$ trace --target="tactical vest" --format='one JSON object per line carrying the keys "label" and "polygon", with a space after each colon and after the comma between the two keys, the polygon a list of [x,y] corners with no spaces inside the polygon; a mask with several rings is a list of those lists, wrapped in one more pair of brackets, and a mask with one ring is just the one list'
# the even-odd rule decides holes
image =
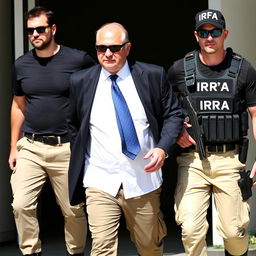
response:
{"label": "tactical vest", "polygon": [[[195,110],[198,116],[199,122],[202,127],[206,144],[207,143],[224,143],[237,142],[247,135],[248,125],[248,114],[244,102],[239,99],[237,91],[237,80],[243,58],[239,55],[232,52],[231,65],[222,75],[216,78],[211,78],[207,77],[200,72],[197,65],[199,56],[198,51],[194,51],[187,54],[184,59],[185,81],[188,92]],[[232,51],[232,49],[228,47],[227,51]]]}

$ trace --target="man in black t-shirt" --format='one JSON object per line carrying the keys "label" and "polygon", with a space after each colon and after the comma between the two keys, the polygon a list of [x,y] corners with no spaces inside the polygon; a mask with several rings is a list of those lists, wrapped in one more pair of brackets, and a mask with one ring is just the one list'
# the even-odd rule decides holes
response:
{"label": "man in black t-shirt", "polygon": [[[250,196],[252,182],[251,178],[256,174],[256,162],[250,173],[245,172],[245,166],[248,143],[247,135],[248,125],[248,118],[247,109],[251,116],[254,136],[256,138],[256,72],[249,62],[237,54],[233,52],[231,48],[224,49],[224,42],[228,34],[223,16],[220,11],[208,9],[197,13],[195,30],[194,34],[201,50],[188,53],[185,57],[174,62],[168,72],[170,82],[174,89],[180,96],[187,117],[185,121],[183,130],[177,142],[181,148],[181,154],[177,157],[178,167],[178,182],[175,194],[175,202],[176,222],[182,227],[182,240],[186,253],[190,256],[207,256],[207,248],[205,240],[208,228],[206,217],[211,195],[213,195],[217,214],[217,230],[223,238],[226,256],[239,255],[247,256],[248,240],[246,229],[249,223],[249,205],[247,201]],[[240,189],[239,184],[244,184]]]}
{"label": "man in black t-shirt", "polygon": [[13,208],[18,234],[19,247],[23,255],[41,255],[41,242],[39,238],[39,227],[36,213],[38,197],[47,178],[50,180],[57,202],[61,209],[64,219],[65,240],[67,249],[67,255],[83,255],[87,233],[87,226],[83,202],[75,206],[70,206],[68,194],[68,170],[70,155],[70,146],[66,120],[69,103],[69,77],[74,72],[94,65],[94,61],[86,52],[59,45],[55,41],[56,27],[53,12],[43,7],[35,7],[26,14],[26,21],[28,37],[34,48],[16,60],[14,66],[14,85],[13,89],[14,95],[11,111],[11,147],[9,159],[9,164],[12,171],[11,182],[13,193]]}

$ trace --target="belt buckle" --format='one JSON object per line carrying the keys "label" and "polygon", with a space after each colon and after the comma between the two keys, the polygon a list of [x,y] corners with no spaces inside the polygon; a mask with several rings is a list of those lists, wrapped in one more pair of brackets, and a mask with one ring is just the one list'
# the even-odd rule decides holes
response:
{"label": "belt buckle", "polygon": [[42,142],[45,144],[50,145],[54,145],[61,144],[60,137],[61,136],[42,136]]}

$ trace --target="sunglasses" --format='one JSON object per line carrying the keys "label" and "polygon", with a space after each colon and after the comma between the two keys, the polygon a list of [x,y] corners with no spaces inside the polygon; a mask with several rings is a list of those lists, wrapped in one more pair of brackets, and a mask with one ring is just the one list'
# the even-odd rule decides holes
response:
{"label": "sunglasses", "polygon": [[213,37],[213,38],[221,36],[223,30],[221,29],[205,30],[201,29],[197,31],[198,36],[201,38],[208,38],[208,37],[210,33],[211,37]]}
{"label": "sunglasses", "polygon": [[103,45],[96,45],[95,47],[98,52],[106,52],[108,48],[112,53],[120,51],[123,46],[127,43],[129,42],[125,42],[124,44],[120,45],[108,45],[110,46]]}
{"label": "sunglasses", "polygon": [[34,28],[27,28],[27,32],[29,35],[33,35],[35,30],[37,30],[35,31],[39,34],[45,33],[46,28],[50,27],[50,25],[46,26],[41,26]]}

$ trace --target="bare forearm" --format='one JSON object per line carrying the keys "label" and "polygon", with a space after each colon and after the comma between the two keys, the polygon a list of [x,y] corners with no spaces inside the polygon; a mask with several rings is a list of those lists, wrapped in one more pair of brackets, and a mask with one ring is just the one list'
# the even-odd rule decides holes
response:
{"label": "bare forearm", "polygon": [[15,97],[12,104],[11,111],[11,143],[10,141],[11,148],[16,146],[17,141],[20,139],[22,132],[22,127],[24,120],[24,116],[25,104],[24,97]]}
{"label": "bare forearm", "polygon": [[14,110],[16,111],[12,111],[11,118],[11,148],[16,146],[17,141],[20,139],[22,131],[21,133],[21,131],[22,125],[24,121],[24,117],[23,113],[19,110]]}

